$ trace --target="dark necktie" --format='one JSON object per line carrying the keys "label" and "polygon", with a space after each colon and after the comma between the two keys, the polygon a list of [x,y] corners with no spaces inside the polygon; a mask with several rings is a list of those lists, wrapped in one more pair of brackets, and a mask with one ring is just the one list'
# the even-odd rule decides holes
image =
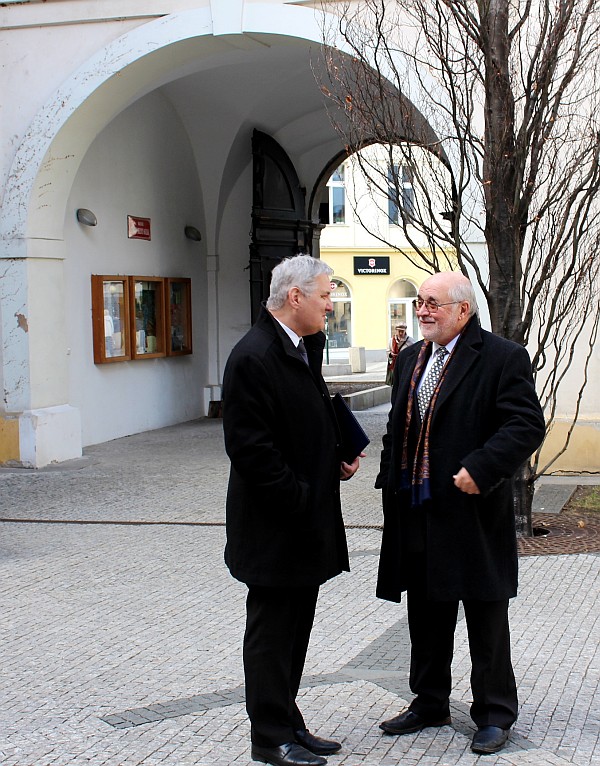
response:
{"label": "dark necktie", "polygon": [[423,421],[429,403],[443,370],[445,357],[449,354],[445,347],[440,346],[435,353],[433,363],[417,394],[420,416]]}
{"label": "dark necktie", "polygon": [[307,353],[304,342],[302,338],[300,338],[297,348],[297,349],[301,355],[305,363],[308,365],[308,358]]}

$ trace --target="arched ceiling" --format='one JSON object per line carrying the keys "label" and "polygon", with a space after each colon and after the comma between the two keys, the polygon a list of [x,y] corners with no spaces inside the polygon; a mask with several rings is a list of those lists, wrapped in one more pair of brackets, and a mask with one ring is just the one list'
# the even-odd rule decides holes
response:
{"label": "arched ceiling", "polygon": [[61,240],[66,200],[81,159],[96,136],[123,109],[157,88],[172,102],[189,134],[200,176],[219,187],[205,216],[218,224],[220,211],[245,155],[250,163],[249,137],[255,127],[274,137],[289,155],[308,194],[325,166],[343,150],[342,142],[330,123],[324,100],[313,71],[319,61],[321,33],[312,11],[288,5],[277,7],[278,15],[256,17],[249,29],[231,34],[211,34],[213,24],[207,8],[166,17],[137,28],[95,54],[59,89],[34,119],[17,153],[9,181],[0,228],[5,241],[12,240],[12,253],[23,246],[25,239]]}
{"label": "arched ceiling", "polygon": [[[161,90],[177,111],[190,137],[200,177],[218,179],[221,185],[218,196],[212,200],[213,210],[207,210],[207,220],[214,221],[216,241],[221,213],[242,162],[251,163],[251,135],[254,127],[273,136],[290,156],[309,195],[313,185],[327,163],[344,148],[330,122],[323,98],[312,68],[318,65],[319,48],[308,41],[276,36],[253,36],[251,48],[235,51],[223,61],[212,60],[211,65],[193,73],[187,73],[162,86]],[[206,205],[211,206],[210,198],[205,196]],[[229,163],[233,172],[228,173]]]}

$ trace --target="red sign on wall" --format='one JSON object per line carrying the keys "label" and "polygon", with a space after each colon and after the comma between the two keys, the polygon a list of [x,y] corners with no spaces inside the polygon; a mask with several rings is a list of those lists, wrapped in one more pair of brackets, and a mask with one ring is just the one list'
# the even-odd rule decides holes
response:
{"label": "red sign on wall", "polygon": [[128,233],[128,238],[138,239],[150,241],[151,239],[151,219],[128,215],[127,217]]}

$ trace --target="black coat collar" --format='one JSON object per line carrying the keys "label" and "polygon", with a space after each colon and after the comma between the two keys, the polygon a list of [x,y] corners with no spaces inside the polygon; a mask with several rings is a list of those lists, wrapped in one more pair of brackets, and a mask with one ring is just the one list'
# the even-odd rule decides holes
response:
{"label": "black coat collar", "polygon": [[[285,330],[281,326],[281,325],[266,308],[265,304],[263,303],[255,325],[272,335],[281,339],[285,352],[295,357],[298,353]],[[303,337],[310,363],[318,354],[319,360],[319,365],[322,361],[322,353],[325,346],[326,336],[322,331],[314,334]]]}

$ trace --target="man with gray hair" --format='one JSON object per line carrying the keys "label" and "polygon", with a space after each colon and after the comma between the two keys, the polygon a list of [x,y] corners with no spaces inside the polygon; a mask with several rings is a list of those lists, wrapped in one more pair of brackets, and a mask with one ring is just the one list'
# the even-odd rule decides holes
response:
{"label": "man with gray hair", "polygon": [[377,596],[398,603],[405,590],[411,644],[410,687],[415,696],[408,709],[379,725],[388,734],[402,735],[450,723],[451,665],[459,602],[463,604],[471,658],[472,718],[477,728],[470,747],[477,753],[497,753],[505,744],[518,710],[516,685],[511,662],[508,605],[517,590],[517,558],[512,479],[519,468],[541,443],[545,429],[544,418],[535,392],[529,356],[522,346],[481,329],[472,284],[462,274],[438,273],[424,281],[414,302],[423,340],[399,354],[393,381],[392,400],[376,487],[383,489],[384,524],[377,590]]}
{"label": "man with gray hair", "polygon": [[321,583],[350,568],[340,502],[339,480],[348,480],[359,467],[358,457],[349,465],[340,458],[340,436],[328,390],[321,374],[326,312],[332,311],[330,277],[333,270],[323,262],[304,254],[282,261],[273,269],[269,297],[254,326],[233,349],[225,367],[223,387],[223,420],[225,443],[231,466],[226,505],[227,544],[224,558],[233,576],[248,585],[246,626],[243,651],[247,710],[251,724],[252,760],[279,766],[320,766],[326,763],[325,755],[336,753],[342,744],[311,734],[296,703]]}

